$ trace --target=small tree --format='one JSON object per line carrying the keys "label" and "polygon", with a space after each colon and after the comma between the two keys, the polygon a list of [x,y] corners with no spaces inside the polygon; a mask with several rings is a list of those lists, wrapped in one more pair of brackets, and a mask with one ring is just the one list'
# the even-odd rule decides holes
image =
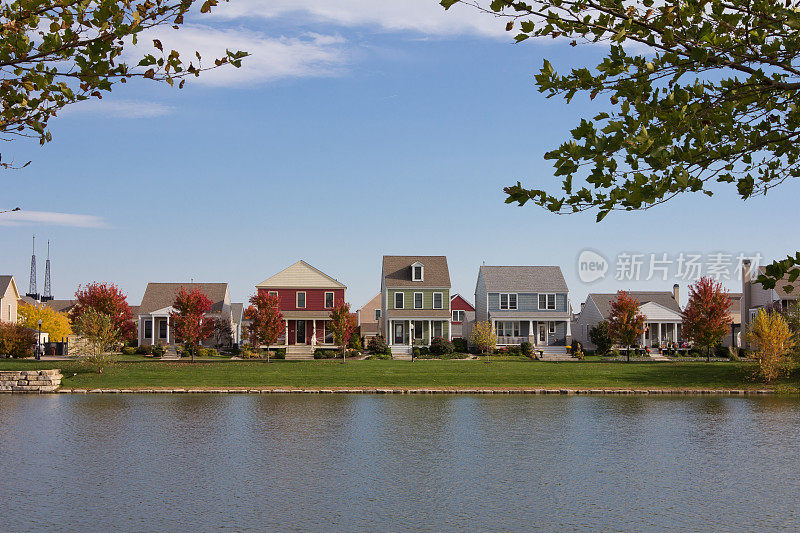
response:
{"label": "small tree", "polygon": [[269,362],[269,353],[270,346],[275,344],[285,330],[284,318],[280,310],[280,299],[276,296],[260,292],[250,298],[250,304],[245,313],[246,318],[251,321],[248,331],[248,336],[251,344],[255,349],[262,345],[266,345],[267,351],[267,362]]}
{"label": "small tree", "polygon": [[194,360],[194,355],[198,345],[212,334],[214,330],[214,319],[205,315],[212,307],[212,301],[197,287],[188,292],[182,285],[173,304],[175,311],[171,313],[170,319],[174,327],[176,339],[184,344],[184,348],[190,352],[192,363]]}
{"label": "small tree", "polygon": [[708,277],[704,277],[689,286],[689,301],[683,313],[683,323],[682,328],[683,336],[692,341],[694,345],[706,348],[707,360],[710,361],[710,352],[713,347],[719,344],[730,327],[731,320],[728,311],[729,303],[728,292],[720,283]]}
{"label": "small tree", "polygon": [[43,304],[28,304],[23,302],[18,305],[19,322],[27,327],[34,329],[39,329],[38,321],[42,319],[41,331],[49,334],[50,340],[67,338],[72,332],[68,316],[64,313],[59,312]]}
{"label": "small tree", "polygon": [[788,371],[788,361],[786,356],[794,349],[795,343],[791,330],[785,319],[779,313],[771,312],[762,309],[757,312],[747,332],[747,341],[754,346],[754,354],[759,366],[759,372],[765,381],[769,382]]}
{"label": "small tree", "polygon": [[[608,324],[610,337],[613,341],[622,346],[629,348],[636,345],[644,332],[644,318],[639,309],[639,303],[635,298],[631,297],[624,291],[619,291],[616,298],[611,304],[611,310]],[[626,353],[628,363],[630,360],[630,348]]]}
{"label": "small tree", "polygon": [[78,343],[76,347],[79,355],[96,368],[98,373],[102,373],[104,368],[113,363],[115,346],[120,340],[120,333],[115,324],[114,318],[109,315],[99,312],[93,309],[88,309],[80,315],[74,325],[76,332],[83,337],[85,343]]}
{"label": "small tree", "polygon": [[230,320],[224,317],[218,317],[214,319],[214,326],[212,335],[216,346],[218,347],[223,346],[230,346],[232,342],[233,329]]}
{"label": "small tree", "polygon": [[606,355],[614,344],[609,332],[609,323],[606,321],[602,321],[591,328],[590,327],[589,336],[590,341],[594,344],[599,355]]}
{"label": "small tree", "polygon": [[346,360],[346,348],[350,338],[356,329],[356,321],[351,313],[349,303],[341,302],[331,310],[329,326],[333,335],[335,343],[341,346],[343,362]]}
{"label": "small tree", "polygon": [[0,322],[0,354],[7,355],[16,358],[29,357],[32,353],[32,348],[36,343],[37,333],[33,330],[18,323]]}
{"label": "small tree", "polygon": [[490,354],[492,350],[496,347],[497,339],[496,333],[490,321],[476,321],[473,326],[470,338],[471,343],[476,346],[477,346],[481,353]]}
{"label": "small tree", "polygon": [[80,286],[75,294],[76,303],[69,313],[73,325],[84,311],[92,309],[99,313],[109,315],[112,319],[122,338],[126,341],[136,339],[136,328],[130,306],[127,302],[125,294],[114,283],[100,282],[91,282],[84,288]]}
{"label": "small tree", "polygon": [[370,338],[367,344],[367,348],[370,353],[375,354],[386,354],[390,351],[385,339],[382,335],[378,334]]}

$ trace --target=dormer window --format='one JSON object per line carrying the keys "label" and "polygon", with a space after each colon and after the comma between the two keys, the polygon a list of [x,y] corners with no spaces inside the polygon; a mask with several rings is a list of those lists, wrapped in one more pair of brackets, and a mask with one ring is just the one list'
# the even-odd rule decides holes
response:
{"label": "dormer window", "polygon": [[421,262],[416,262],[411,265],[412,273],[412,281],[419,281],[419,282],[423,281],[424,275],[424,266]]}

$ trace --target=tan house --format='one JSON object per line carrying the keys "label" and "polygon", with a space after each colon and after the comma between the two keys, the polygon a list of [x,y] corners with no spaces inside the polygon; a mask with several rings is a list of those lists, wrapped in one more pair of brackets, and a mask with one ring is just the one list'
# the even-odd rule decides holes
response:
{"label": "tan house", "polygon": [[[744,260],[742,268],[742,290],[740,306],[740,332],[746,332],[749,324],[759,309],[773,309],[783,312],[787,311],[791,303],[797,300],[800,295],[800,278],[789,283],[788,274],[771,289],[767,289],[753,279],[757,273],[753,272],[750,260]],[[765,274],[765,267],[758,268],[758,274]],[[787,286],[792,286],[791,292],[786,290]],[[740,345],[745,346],[743,338]]]}
{"label": "tan house", "polygon": [[381,333],[381,294],[378,293],[368,302],[356,312],[361,335],[365,344],[372,338]]}
{"label": "tan house", "polygon": [[[227,283],[148,283],[143,298],[136,315],[138,345],[174,344],[176,342],[174,333],[171,329],[169,317],[174,310],[173,304],[181,287],[185,287],[188,292],[198,287],[212,302],[212,306],[208,316],[223,317],[231,320],[232,330],[236,331],[237,327],[233,322],[232,307]],[[208,339],[202,344],[213,345],[213,339]]]}
{"label": "tan house", "polygon": [[20,296],[13,275],[2,275],[0,278],[0,321],[16,323],[18,321],[17,312],[17,307]]}

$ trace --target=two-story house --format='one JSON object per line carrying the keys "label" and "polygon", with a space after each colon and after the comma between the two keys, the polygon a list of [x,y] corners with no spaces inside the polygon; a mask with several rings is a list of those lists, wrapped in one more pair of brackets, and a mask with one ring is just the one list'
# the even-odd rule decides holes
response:
{"label": "two-story house", "polygon": [[[742,266],[742,295],[740,301],[740,330],[744,336],[756,313],[761,309],[770,309],[785,312],[789,309],[790,305],[800,297],[800,278],[792,282],[788,281],[790,274],[786,274],[783,279],[777,282],[774,288],[770,289],[764,287],[754,279],[760,274],[765,274],[767,269],[763,266],[754,269],[750,260],[744,260]],[[742,339],[741,345],[746,346],[745,339]],[[791,291],[787,291],[788,286],[792,287]]]}
{"label": "two-story house", "polygon": [[0,321],[16,323],[18,321],[17,310],[17,306],[20,296],[13,275],[2,275],[0,278]]}
{"label": "two-story house", "polygon": [[470,330],[470,325],[475,319],[475,307],[459,294],[452,294],[450,301],[452,318],[451,319],[451,338],[468,338],[468,334]]}
{"label": "two-story house", "polygon": [[302,260],[301,260],[255,286],[258,292],[277,296],[280,302],[279,306],[285,322],[285,333],[278,342],[286,347],[286,359],[298,359],[311,358],[316,347],[328,346],[334,347],[333,333],[329,326],[331,310],[345,301],[345,285]]}
{"label": "two-story house", "polygon": [[571,312],[568,287],[559,266],[487,266],[480,266],[475,292],[475,321],[490,321],[497,335],[497,346],[518,345],[527,340],[540,349],[547,346],[564,346],[571,342]]}
{"label": "two-story house", "polygon": [[377,335],[382,334],[380,326],[381,310],[381,294],[377,293],[374,297],[369,300],[364,306],[357,310],[357,321],[362,339],[365,347],[371,339]]}
{"label": "two-story house", "polygon": [[382,266],[381,289],[381,318],[383,325],[383,331],[387,332],[387,341],[392,350],[393,358],[408,358],[413,345],[429,346],[433,338],[440,337],[451,340],[450,321],[451,317],[450,300],[450,291],[451,285],[447,260],[445,256],[384,256]]}

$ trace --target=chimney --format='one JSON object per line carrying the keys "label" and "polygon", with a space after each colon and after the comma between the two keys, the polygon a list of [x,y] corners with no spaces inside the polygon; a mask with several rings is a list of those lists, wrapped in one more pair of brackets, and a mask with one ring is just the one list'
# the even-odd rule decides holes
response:
{"label": "chimney", "polygon": [[584,308],[585,302],[581,302],[580,312],[582,313]]}
{"label": "chimney", "polygon": [[679,295],[679,283],[678,285],[677,283],[673,285],[673,296],[677,303],[680,304]]}

